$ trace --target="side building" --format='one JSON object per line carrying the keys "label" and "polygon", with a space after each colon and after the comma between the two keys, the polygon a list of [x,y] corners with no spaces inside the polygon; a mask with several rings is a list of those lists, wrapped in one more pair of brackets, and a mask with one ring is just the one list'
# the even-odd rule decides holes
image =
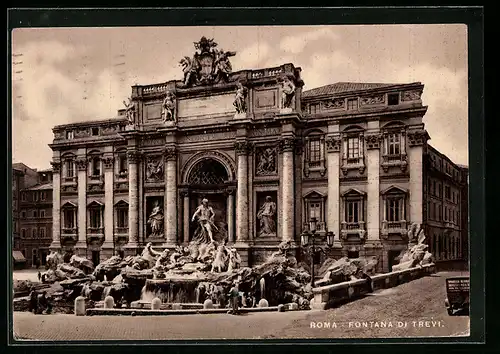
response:
{"label": "side building", "polygon": [[32,170],[36,172],[36,181],[34,178],[29,185],[19,191],[19,219],[18,223],[19,235],[18,242],[14,250],[20,252],[25,258],[27,267],[45,266],[46,257],[49,253],[49,249],[52,239],[52,170]]}
{"label": "side building", "polygon": [[205,37],[195,45],[197,51],[192,60],[203,60],[203,68],[198,71],[186,71],[184,81],[174,80],[158,84],[133,86],[129,103],[111,119],[54,126],[53,155],[53,237],[51,248],[85,256],[97,263],[115,254],[137,254],[149,241],[157,248],[171,248],[189,243],[195,236],[197,225],[191,218],[202,201],[206,198],[214,210],[217,233],[240,252],[243,266],[258,264],[277,249],[279,242],[289,241],[299,258],[304,258],[300,246],[300,236],[312,217],[318,221],[318,244],[326,242],[326,233],[333,230],[335,241],[329,252],[332,257],[378,256],[380,271],[388,271],[401,251],[408,247],[408,227],[413,223],[425,225],[426,184],[424,162],[429,137],[424,127],[423,118],[427,110],[420,100],[424,87],[420,82],[406,84],[356,83],[341,82],[305,91],[300,69],[289,63],[277,67],[212,75],[216,51]]}
{"label": "side building", "polygon": [[468,256],[468,168],[454,163],[446,156],[431,146],[427,144],[424,157],[425,165],[425,177],[427,184],[425,191],[425,228],[430,250],[437,262],[452,261],[458,261],[467,262]]}

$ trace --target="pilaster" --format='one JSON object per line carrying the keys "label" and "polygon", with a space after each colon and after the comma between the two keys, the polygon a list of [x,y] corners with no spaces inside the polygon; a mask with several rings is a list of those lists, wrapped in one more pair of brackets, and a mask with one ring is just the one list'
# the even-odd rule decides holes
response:
{"label": "pilaster", "polygon": [[281,195],[282,199],[281,207],[282,213],[282,229],[281,233],[283,241],[294,241],[295,237],[294,228],[295,217],[294,208],[294,153],[296,146],[296,138],[289,136],[285,137],[282,137],[280,141],[280,150],[282,154],[282,162],[283,170],[281,187],[282,191]]}
{"label": "pilaster", "polygon": [[164,200],[165,204],[165,231],[167,246],[172,246],[177,244],[177,148],[174,146],[170,146],[165,149],[166,170],[165,168],[165,196]]}
{"label": "pilaster", "polygon": [[383,139],[378,130],[379,126],[379,121],[372,121],[368,122],[371,133],[366,135],[365,137],[367,152],[367,216],[367,240],[380,240],[380,155],[380,141]]}
{"label": "pilaster", "polygon": [[104,242],[102,246],[104,248],[114,248],[114,217],[113,213],[114,209],[114,196],[113,198],[114,190],[114,157],[111,155],[105,155],[102,160],[104,168],[104,182],[105,196],[104,219]]}
{"label": "pilaster", "polygon": [[139,225],[138,220],[138,206],[139,202],[138,197],[138,165],[140,157],[140,153],[135,150],[130,150],[127,152],[128,162],[129,190],[129,240],[126,248],[137,248],[138,244],[138,229]]}
{"label": "pilaster", "polygon": [[339,133],[335,133],[332,135],[328,136],[326,140],[327,158],[328,189],[327,204],[327,227],[329,231],[333,231],[335,236],[335,241],[340,241],[340,226],[339,221],[340,215],[339,211],[340,195],[339,191],[340,171],[340,154],[341,138]]}
{"label": "pilaster", "polygon": [[409,147],[408,154],[410,170],[410,179],[409,183],[410,197],[409,208],[410,206],[409,220],[413,223],[422,224],[423,220],[423,147],[429,138],[427,131],[423,130],[417,130],[411,131],[408,131],[408,143]]}
{"label": "pilaster", "polygon": [[61,163],[62,162],[58,161],[51,162],[53,173],[53,202],[52,213],[53,217],[52,226],[52,242],[50,246],[50,251],[59,251],[61,248],[60,240],[61,228],[61,202],[60,198],[61,184]]}
{"label": "pilaster", "polygon": [[86,229],[87,231],[86,213],[87,215],[86,198],[87,170],[88,162],[85,156],[79,156],[76,161],[76,165],[78,170],[77,176],[78,190],[78,213],[77,217],[78,233],[78,239],[75,247],[81,249],[86,248],[87,244],[86,236],[87,234]]}
{"label": "pilaster", "polygon": [[248,209],[249,205],[248,198],[248,154],[252,146],[247,140],[236,141],[234,146],[237,154],[237,185],[236,228],[236,242],[245,242],[248,240],[249,232],[249,226]]}

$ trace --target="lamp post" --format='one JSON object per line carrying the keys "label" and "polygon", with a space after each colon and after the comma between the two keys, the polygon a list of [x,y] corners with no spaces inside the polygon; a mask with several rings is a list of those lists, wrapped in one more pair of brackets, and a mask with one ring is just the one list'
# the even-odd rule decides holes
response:
{"label": "lamp post", "polygon": [[[314,265],[314,257],[317,251],[321,251],[327,254],[322,246],[316,246],[315,241],[317,229],[317,219],[314,217],[312,217],[309,222],[308,227],[302,232],[301,237],[301,244],[304,249],[308,250],[311,256],[311,287],[314,288],[315,284],[314,280],[315,276]],[[334,238],[335,234],[331,231],[327,231],[326,234],[327,247],[330,248],[333,246]]]}

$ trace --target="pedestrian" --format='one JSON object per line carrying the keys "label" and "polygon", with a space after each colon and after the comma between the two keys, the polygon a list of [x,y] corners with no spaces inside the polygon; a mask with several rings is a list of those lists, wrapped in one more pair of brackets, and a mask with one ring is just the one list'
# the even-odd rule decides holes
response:
{"label": "pedestrian", "polygon": [[29,311],[35,313],[33,314],[37,314],[38,306],[37,292],[33,289],[32,289],[29,295],[30,300],[29,305]]}
{"label": "pedestrian", "polygon": [[38,273],[39,274],[37,274],[39,282],[41,281],[41,274],[39,270]]}
{"label": "pedestrian", "polygon": [[239,293],[238,284],[239,283],[235,282],[229,292],[228,296],[229,296],[232,307],[233,308],[229,311],[234,315],[237,315],[239,311],[238,312]]}

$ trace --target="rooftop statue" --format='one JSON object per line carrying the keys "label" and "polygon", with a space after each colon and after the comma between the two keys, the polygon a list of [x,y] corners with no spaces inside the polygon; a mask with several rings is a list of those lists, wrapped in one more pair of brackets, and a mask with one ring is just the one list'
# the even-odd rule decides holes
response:
{"label": "rooftop statue", "polygon": [[226,51],[216,48],[218,44],[212,39],[207,39],[206,37],[202,37],[199,42],[194,42],[194,46],[196,51],[192,58],[184,56],[179,62],[184,74],[183,82],[180,87],[185,88],[194,86],[207,85],[218,83],[222,81],[229,81],[229,75],[232,71],[232,66],[228,58],[234,56],[237,52],[230,51]]}

